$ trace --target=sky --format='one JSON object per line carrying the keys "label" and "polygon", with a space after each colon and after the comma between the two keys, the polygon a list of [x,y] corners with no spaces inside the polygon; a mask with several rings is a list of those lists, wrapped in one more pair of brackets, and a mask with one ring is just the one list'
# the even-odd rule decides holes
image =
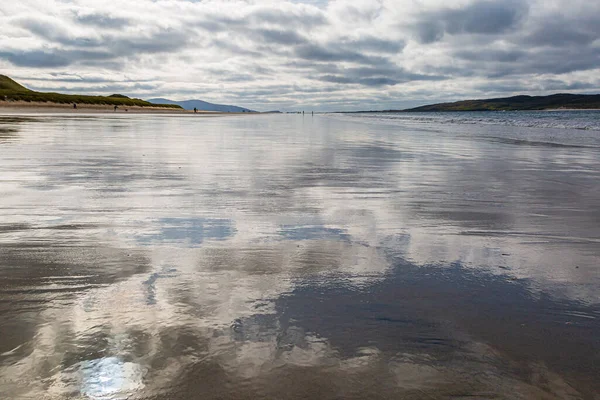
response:
{"label": "sky", "polygon": [[165,97],[176,100],[197,99],[246,107],[262,111],[279,110],[340,111],[404,108],[433,102],[527,94],[542,95],[559,92],[578,93],[600,93],[600,2],[588,0],[352,0],[275,1],[259,0],[137,0],[117,1],[95,0],[19,0],[0,2],[0,74],[7,74],[33,90],[99,94],[120,93],[139,98]]}

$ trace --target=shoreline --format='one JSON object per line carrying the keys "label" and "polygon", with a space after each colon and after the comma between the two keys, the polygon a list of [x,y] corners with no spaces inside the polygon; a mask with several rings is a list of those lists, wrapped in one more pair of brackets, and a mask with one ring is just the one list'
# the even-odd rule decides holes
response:
{"label": "shoreline", "polygon": [[[541,111],[600,111],[600,108],[592,108],[586,109],[578,108],[580,109],[574,108],[559,108],[557,109],[550,109],[538,110]],[[534,111],[536,110],[532,110],[530,111]]]}
{"label": "shoreline", "polygon": [[577,111],[600,111],[600,108],[591,108],[587,109],[579,108],[560,108],[556,109],[551,109],[529,110],[434,110],[422,111],[400,110],[392,110],[360,111],[334,111],[329,114],[358,114],[381,113],[390,113],[388,114],[397,113],[409,113],[413,114],[422,113],[452,113],[471,112],[475,113],[486,112],[555,112],[564,111],[568,112]]}
{"label": "shoreline", "polygon": [[73,109],[73,104],[15,101],[0,101],[0,115],[7,114],[45,114],[58,113],[81,114],[163,114],[186,115],[229,115],[256,114],[254,113],[228,113],[213,111],[199,111],[195,113],[191,110],[178,109],[161,107],[123,106],[119,106],[115,112],[113,105],[77,104],[77,109]]}

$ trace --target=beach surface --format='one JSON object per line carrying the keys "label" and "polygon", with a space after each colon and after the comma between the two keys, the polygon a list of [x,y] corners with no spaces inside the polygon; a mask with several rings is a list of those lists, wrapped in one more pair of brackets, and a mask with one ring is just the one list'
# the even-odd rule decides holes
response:
{"label": "beach surface", "polygon": [[503,113],[443,116],[347,116],[257,115],[252,118],[192,118],[187,115],[79,114],[0,115],[0,398],[12,399],[371,399],[599,399],[600,395],[600,141],[596,114],[547,114],[540,115]]}
{"label": "beach surface", "polygon": [[178,109],[163,107],[119,106],[115,111],[114,106],[110,105],[77,104],[76,110],[72,104],[47,103],[39,102],[11,101],[0,101],[0,114],[33,114],[66,113],[70,114],[85,113],[97,114],[118,113],[149,114],[206,114],[210,115],[231,114],[227,113],[204,111],[199,111],[195,113],[189,110]]}

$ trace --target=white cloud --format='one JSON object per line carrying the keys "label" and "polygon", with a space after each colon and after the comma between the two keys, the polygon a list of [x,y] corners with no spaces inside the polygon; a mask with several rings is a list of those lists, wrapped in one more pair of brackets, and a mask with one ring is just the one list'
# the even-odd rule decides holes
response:
{"label": "white cloud", "polygon": [[390,0],[268,1],[209,0],[205,1],[158,0],[132,0],[114,5],[98,0],[25,0],[0,4],[0,70],[35,89],[103,93],[119,91],[139,97],[201,98],[208,101],[234,103],[256,109],[355,109],[392,108],[437,100],[528,92],[541,94],[556,91],[594,91],[600,89],[597,66],[600,60],[600,4],[576,0],[566,11],[560,2],[529,0],[394,1]]}

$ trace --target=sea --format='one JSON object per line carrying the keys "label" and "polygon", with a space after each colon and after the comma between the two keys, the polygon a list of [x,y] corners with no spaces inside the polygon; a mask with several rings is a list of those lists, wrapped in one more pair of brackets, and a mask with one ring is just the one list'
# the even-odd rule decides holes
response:
{"label": "sea", "polygon": [[115,114],[0,114],[0,399],[600,399],[600,130],[600,111],[545,111],[541,112],[281,114],[224,116]]}

